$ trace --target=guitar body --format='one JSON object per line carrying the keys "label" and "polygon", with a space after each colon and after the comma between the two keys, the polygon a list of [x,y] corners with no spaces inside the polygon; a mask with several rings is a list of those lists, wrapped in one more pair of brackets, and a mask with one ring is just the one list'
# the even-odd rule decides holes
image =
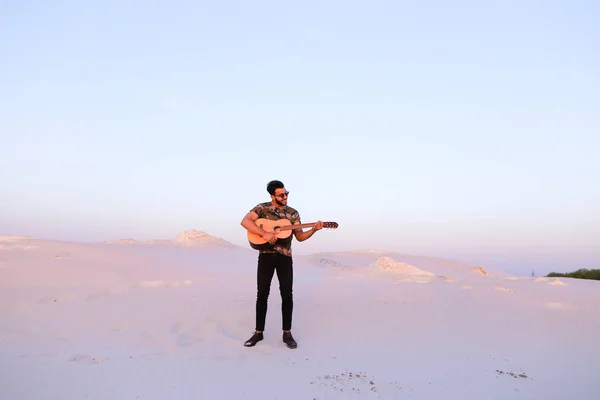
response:
{"label": "guitar body", "polygon": [[[293,238],[292,235],[294,229],[301,229],[309,227],[313,227],[316,223],[294,224],[294,225],[287,219],[272,220],[264,218],[260,218],[255,221],[256,225],[260,227],[265,231],[274,233],[277,238],[276,244],[290,243]],[[256,250],[263,250],[270,249],[275,245],[272,245],[262,237],[248,231],[247,235],[250,246]],[[323,228],[332,229],[336,229],[338,226],[337,222],[323,222]]]}
{"label": "guitar body", "polygon": [[[277,238],[278,238],[276,243],[286,242],[292,240],[291,236],[293,232],[291,223],[288,219],[271,220],[263,218],[260,218],[255,221],[256,225],[260,227],[267,232],[274,232]],[[256,250],[262,250],[272,248],[273,246],[260,236],[250,232],[248,232],[248,239],[251,247]],[[283,227],[287,228],[282,229]]]}

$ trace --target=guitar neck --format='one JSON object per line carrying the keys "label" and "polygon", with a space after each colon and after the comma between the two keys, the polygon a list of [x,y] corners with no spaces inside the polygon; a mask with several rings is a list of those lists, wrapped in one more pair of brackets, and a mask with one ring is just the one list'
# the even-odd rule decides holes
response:
{"label": "guitar neck", "polygon": [[300,228],[311,228],[315,226],[317,224],[315,223],[303,223],[305,224],[289,225],[288,225],[280,227],[280,230],[292,230]]}

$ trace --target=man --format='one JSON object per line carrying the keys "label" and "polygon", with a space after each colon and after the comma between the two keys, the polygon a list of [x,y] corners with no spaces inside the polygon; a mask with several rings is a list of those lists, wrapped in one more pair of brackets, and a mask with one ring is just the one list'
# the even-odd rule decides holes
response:
{"label": "man", "polygon": [[259,218],[263,218],[272,220],[287,219],[293,224],[300,224],[300,216],[297,210],[287,205],[288,194],[283,183],[277,180],[273,180],[267,184],[267,190],[271,198],[270,202],[260,203],[247,213],[241,222],[242,226],[249,231],[263,237],[271,246],[265,249],[259,250],[257,269],[257,283],[256,318],[255,332],[245,343],[245,347],[251,347],[263,339],[268,300],[272,278],[276,271],[277,274],[282,302],[281,308],[282,316],[283,341],[290,348],[296,348],[297,344],[291,333],[293,302],[292,290],[293,284],[293,265],[291,243],[294,237],[300,242],[307,240],[317,231],[323,228],[322,222],[318,221],[313,228],[305,232],[300,228],[293,230],[293,236],[283,240],[279,240],[274,233],[265,231],[254,222]]}

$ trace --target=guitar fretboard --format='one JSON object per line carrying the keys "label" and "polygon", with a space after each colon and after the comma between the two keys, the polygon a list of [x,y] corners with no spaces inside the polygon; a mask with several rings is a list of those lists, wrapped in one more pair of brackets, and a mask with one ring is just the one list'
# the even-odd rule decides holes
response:
{"label": "guitar fretboard", "polygon": [[280,227],[281,230],[291,230],[301,228],[305,228],[312,227],[316,225],[316,223],[306,223],[304,224],[292,225],[288,225]]}

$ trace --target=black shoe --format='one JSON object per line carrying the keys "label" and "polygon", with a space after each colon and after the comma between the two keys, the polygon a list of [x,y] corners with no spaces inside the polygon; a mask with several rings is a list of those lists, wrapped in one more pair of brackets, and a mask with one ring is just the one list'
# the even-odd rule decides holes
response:
{"label": "black shoe", "polygon": [[283,342],[286,343],[287,347],[293,349],[297,348],[297,344],[292,335],[291,332],[283,332]]}
{"label": "black shoe", "polygon": [[251,338],[247,340],[244,344],[245,347],[250,347],[254,346],[260,341],[264,339],[262,331],[261,333],[259,333],[255,332]]}

